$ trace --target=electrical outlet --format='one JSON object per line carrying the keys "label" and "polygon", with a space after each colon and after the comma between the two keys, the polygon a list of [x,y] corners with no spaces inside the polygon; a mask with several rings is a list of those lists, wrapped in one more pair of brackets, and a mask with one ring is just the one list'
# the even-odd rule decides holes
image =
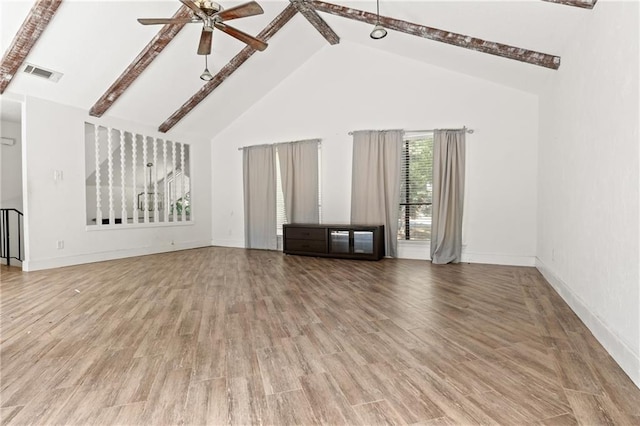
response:
{"label": "electrical outlet", "polygon": [[62,170],[54,170],[54,174],[53,177],[54,181],[61,181],[63,178],[63,174]]}
{"label": "electrical outlet", "polygon": [[57,240],[56,245],[57,249],[64,249],[64,240]]}

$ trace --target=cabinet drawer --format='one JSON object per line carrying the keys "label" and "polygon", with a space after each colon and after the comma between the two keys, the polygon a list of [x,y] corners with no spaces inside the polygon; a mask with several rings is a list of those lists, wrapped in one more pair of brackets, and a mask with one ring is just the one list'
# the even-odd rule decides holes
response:
{"label": "cabinet drawer", "polygon": [[327,253],[326,242],[325,240],[316,240],[294,239],[287,238],[284,243],[284,248],[282,249],[286,252],[294,252],[317,253]]}
{"label": "cabinet drawer", "polygon": [[298,228],[294,227],[287,227],[285,231],[285,239],[315,240],[319,240],[326,241],[326,228],[306,228],[302,227]]}

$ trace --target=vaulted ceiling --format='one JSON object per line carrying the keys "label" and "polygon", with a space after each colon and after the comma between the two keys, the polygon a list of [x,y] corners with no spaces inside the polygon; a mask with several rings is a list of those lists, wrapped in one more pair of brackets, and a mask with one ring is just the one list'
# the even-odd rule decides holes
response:
{"label": "vaulted ceiling", "polygon": [[[233,26],[268,42],[270,46],[261,53],[218,31],[214,32],[212,54],[209,58],[209,68],[215,78],[208,83],[198,79],[204,67],[204,58],[196,54],[202,25],[189,23],[183,27],[141,26],[135,19],[142,17],[155,18],[187,15],[179,0],[116,1],[3,0],[0,4],[0,46],[5,53],[0,68],[0,93],[35,96],[86,110],[95,116],[113,116],[157,127],[162,131],[174,130],[209,138],[236,118],[320,50],[334,48],[341,43],[353,43],[389,52],[535,94],[562,63],[565,43],[592,10],[596,0],[460,1],[412,1],[384,0],[380,2],[381,20],[390,33],[382,40],[372,40],[369,36],[375,17],[376,1],[290,1],[259,0],[265,14],[233,21]],[[57,83],[24,73],[22,60],[64,74]],[[227,9],[243,2],[218,1]],[[399,84],[390,75],[387,84]]]}

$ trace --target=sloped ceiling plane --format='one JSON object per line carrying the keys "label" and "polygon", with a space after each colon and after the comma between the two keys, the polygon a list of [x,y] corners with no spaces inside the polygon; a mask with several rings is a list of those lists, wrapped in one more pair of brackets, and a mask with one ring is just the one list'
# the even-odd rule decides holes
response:
{"label": "sloped ceiling plane", "polygon": [[[270,44],[261,54],[286,78],[287,66],[294,68],[322,48],[329,48],[343,41],[364,44],[511,86],[534,93],[548,75],[560,67],[563,43],[598,0],[535,0],[522,2],[452,1],[385,1],[380,4],[380,15],[375,14],[376,2],[356,1],[333,3],[317,0],[261,1],[260,11],[254,10],[232,24],[243,27],[232,37],[220,36],[218,32],[206,34],[201,25],[188,25],[193,21],[202,21],[197,12],[201,0],[105,1],[37,0],[33,2],[8,0],[0,4],[2,29],[0,35],[4,52],[0,68],[0,93],[13,92],[24,95],[37,94],[48,99],[88,110],[90,115],[99,117],[109,113],[119,117],[131,117],[134,110],[140,122],[157,125],[160,132],[167,132],[183,120],[238,70],[248,68],[241,81],[236,81],[237,90],[255,90],[257,99],[270,88],[260,86],[261,75],[270,71],[251,60],[257,48],[242,42],[242,37]],[[26,61],[60,71],[66,76],[56,87],[46,86],[22,73]],[[213,78],[205,83],[197,78],[202,69],[202,43],[212,43],[213,48],[209,62],[213,64]],[[390,32],[384,40],[371,40],[367,35],[377,21]],[[150,17],[172,18],[170,22],[159,27],[141,25],[136,19]],[[246,6],[243,2],[225,3],[224,10]],[[212,103],[219,107],[222,100]]]}

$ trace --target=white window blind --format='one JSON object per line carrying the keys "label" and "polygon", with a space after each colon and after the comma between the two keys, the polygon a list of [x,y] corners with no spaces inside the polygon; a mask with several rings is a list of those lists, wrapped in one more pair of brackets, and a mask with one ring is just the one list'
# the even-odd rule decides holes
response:
{"label": "white window blind", "polygon": [[407,135],[403,141],[401,175],[398,236],[398,240],[430,240],[431,234],[432,202],[432,186],[433,132],[412,136]]}
{"label": "white window blind", "polygon": [[322,223],[322,172],[321,174],[322,168],[322,158],[321,143],[318,143],[318,205],[318,211],[319,223]]}
{"label": "white window blind", "polygon": [[282,185],[280,165],[280,161],[278,156],[276,154],[276,207],[277,211],[276,222],[276,232],[280,237],[283,233],[283,224],[288,223],[287,220]]}

